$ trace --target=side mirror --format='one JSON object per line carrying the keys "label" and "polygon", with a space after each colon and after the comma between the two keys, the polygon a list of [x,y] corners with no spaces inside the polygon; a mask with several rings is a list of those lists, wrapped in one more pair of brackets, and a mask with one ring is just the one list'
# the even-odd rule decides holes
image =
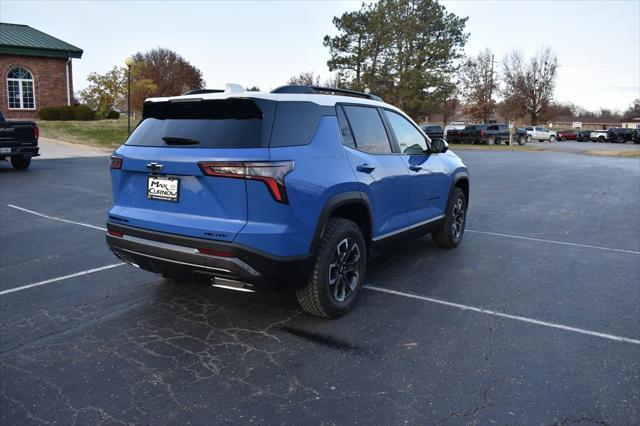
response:
{"label": "side mirror", "polygon": [[432,152],[435,153],[443,153],[447,151],[448,149],[448,144],[444,139],[440,138],[437,138],[432,140]]}

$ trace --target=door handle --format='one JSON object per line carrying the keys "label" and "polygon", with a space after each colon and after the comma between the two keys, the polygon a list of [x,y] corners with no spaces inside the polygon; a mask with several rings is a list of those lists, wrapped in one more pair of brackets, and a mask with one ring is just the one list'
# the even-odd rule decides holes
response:
{"label": "door handle", "polygon": [[415,172],[422,170],[422,166],[416,165],[412,165],[408,167],[410,168],[409,169],[413,171],[417,171]]}
{"label": "door handle", "polygon": [[357,169],[359,172],[370,173],[375,169],[375,166],[366,163],[357,166]]}

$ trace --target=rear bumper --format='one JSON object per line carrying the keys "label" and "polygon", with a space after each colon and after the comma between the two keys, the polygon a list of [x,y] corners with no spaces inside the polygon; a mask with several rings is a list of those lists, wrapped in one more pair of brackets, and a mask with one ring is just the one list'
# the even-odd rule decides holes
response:
{"label": "rear bumper", "polygon": [[[310,275],[314,257],[310,255],[291,257],[277,257],[235,244],[170,234],[117,224],[107,223],[107,231],[124,234],[117,237],[108,233],[106,237],[107,245],[118,258],[145,270],[181,280],[205,280],[213,284],[236,288],[264,291],[275,289],[296,287],[305,284]],[[200,253],[197,249],[208,249],[223,253],[224,255],[212,255]]]}
{"label": "rear bumper", "polygon": [[40,155],[38,146],[21,146],[15,147],[11,147],[11,152],[7,153],[0,153],[0,158],[15,157],[13,156],[24,157],[35,157]]}

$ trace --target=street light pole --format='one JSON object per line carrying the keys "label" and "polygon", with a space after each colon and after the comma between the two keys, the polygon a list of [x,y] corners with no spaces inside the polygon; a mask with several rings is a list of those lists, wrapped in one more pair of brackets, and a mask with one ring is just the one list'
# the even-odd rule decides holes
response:
{"label": "street light pole", "polygon": [[127,124],[128,136],[131,132],[131,66],[135,63],[133,57],[127,57],[124,62],[128,69],[127,72],[128,87],[127,94],[127,112],[128,126]]}

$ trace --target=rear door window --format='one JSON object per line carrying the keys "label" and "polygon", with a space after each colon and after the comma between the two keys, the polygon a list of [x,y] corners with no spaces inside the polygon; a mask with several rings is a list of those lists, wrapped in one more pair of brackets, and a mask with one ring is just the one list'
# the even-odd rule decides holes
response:
{"label": "rear door window", "polygon": [[361,151],[372,154],[387,154],[392,153],[390,142],[380,115],[377,109],[372,107],[349,106],[344,106],[344,110],[349,122],[355,140],[356,148]]}
{"label": "rear door window", "polygon": [[145,104],[143,111],[143,120],[124,144],[138,146],[208,148],[254,148],[262,146],[263,112],[256,103],[248,99],[228,99],[224,100],[207,100],[172,102],[153,102]]}

